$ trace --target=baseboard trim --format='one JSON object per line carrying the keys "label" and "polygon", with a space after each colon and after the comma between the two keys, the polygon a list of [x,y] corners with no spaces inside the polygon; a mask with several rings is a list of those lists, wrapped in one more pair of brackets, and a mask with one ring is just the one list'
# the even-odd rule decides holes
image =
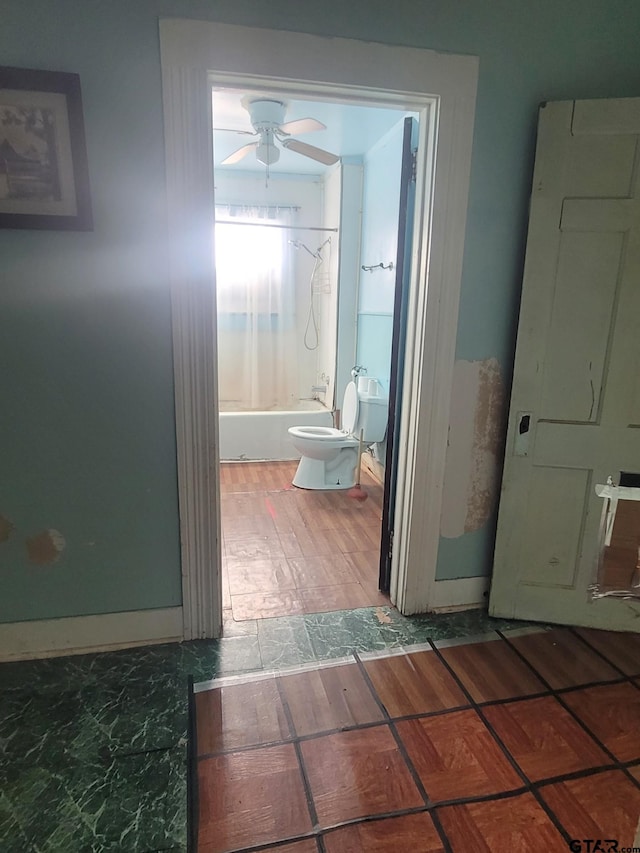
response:
{"label": "baseboard trim", "polygon": [[468,609],[477,608],[487,604],[487,593],[491,580],[487,577],[472,577],[437,581],[432,585],[433,597],[429,610],[443,612],[461,609]]}
{"label": "baseboard trim", "polygon": [[182,606],[162,609],[145,610],[0,624],[0,661],[4,662],[106,651],[167,642],[177,642],[183,640],[183,621]]}
{"label": "baseboard trim", "polygon": [[384,485],[385,475],[385,469],[383,465],[370,454],[365,452],[362,457],[362,466],[379,484]]}

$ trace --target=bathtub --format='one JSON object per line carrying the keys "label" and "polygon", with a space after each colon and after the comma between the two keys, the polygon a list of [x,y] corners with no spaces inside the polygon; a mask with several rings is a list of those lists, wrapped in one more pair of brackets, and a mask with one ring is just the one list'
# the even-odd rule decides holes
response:
{"label": "bathtub", "polygon": [[220,457],[221,461],[256,460],[285,460],[298,459],[299,455],[290,440],[288,429],[292,426],[333,426],[333,415],[322,403],[312,400],[298,400],[296,409],[274,410],[263,412],[239,411],[221,411],[219,415],[219,429]]}

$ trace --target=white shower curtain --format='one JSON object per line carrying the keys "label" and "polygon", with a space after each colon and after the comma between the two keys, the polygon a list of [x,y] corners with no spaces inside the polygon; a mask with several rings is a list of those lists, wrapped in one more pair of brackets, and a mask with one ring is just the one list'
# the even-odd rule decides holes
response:
{"label": "white shower curtain", "polygon": [[297,396],[297,362],[296,353],[295,292],[289,225],[293,224],[294,208],[230,206],[216,205],[215,248],[218,325],[219,397],[221,410],[245,410],[262,411],[290,407]]}

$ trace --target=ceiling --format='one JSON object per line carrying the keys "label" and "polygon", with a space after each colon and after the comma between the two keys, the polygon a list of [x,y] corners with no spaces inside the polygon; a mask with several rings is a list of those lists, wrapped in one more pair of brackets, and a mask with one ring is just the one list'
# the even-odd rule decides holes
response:
{"label": "ceiling", "polygon": [[[286,100],[287,106],[285,121],[311,117],[325,124],[327,129],[296,136],[299,140],[342,157],[363,155],[394,125],[403,117],[409,114],[405,109],[383,108],[288,98],[282,95],[228,89],[214,91],[213,98],[214,124],[214,163],[216,167],[229,155],[242,146],[255,141],[250,136],[229,131],[253,131],[247,111],[240,102],[244,95]],[[321,175],[330,167],[292,151],[281,149],[280,160],[269,167],[272,173]],[[266,167],[256,160],[255,152],[251,152],[235,166],[220,167],[224,169],[263,172]]]}

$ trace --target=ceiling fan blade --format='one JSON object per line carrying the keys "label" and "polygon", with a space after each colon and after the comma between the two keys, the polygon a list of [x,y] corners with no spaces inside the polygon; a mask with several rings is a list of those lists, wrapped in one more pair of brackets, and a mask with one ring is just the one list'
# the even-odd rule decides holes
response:
{"label": "ceiling fan blade", "polygon": [[331,165],[337,162],[341,157],[324,150],[300,141],[292,139],[286,139],[282,141],[283,147],[327,165]]}
{"label": "ceiling fan blade", "polygon": [[220,127],[215,127],[212,129],[216,132],[229,132],[238,134],[255,136],[256,134],[251,131],[234,128]]}
{"label": "ceiling fan blade", "polygon": [[282,124],[279,129],[283,132],[289,135],[295,135],[327,129],[325,124],[313,118],[304,118]]}
{"label": "ceiling fan blade", "polygon": [[221,165],[232,165],[240,161],[249,154],[249,152],[257,148],[259,142],[254,142],[243,146],[238,149],[221,162]]}

